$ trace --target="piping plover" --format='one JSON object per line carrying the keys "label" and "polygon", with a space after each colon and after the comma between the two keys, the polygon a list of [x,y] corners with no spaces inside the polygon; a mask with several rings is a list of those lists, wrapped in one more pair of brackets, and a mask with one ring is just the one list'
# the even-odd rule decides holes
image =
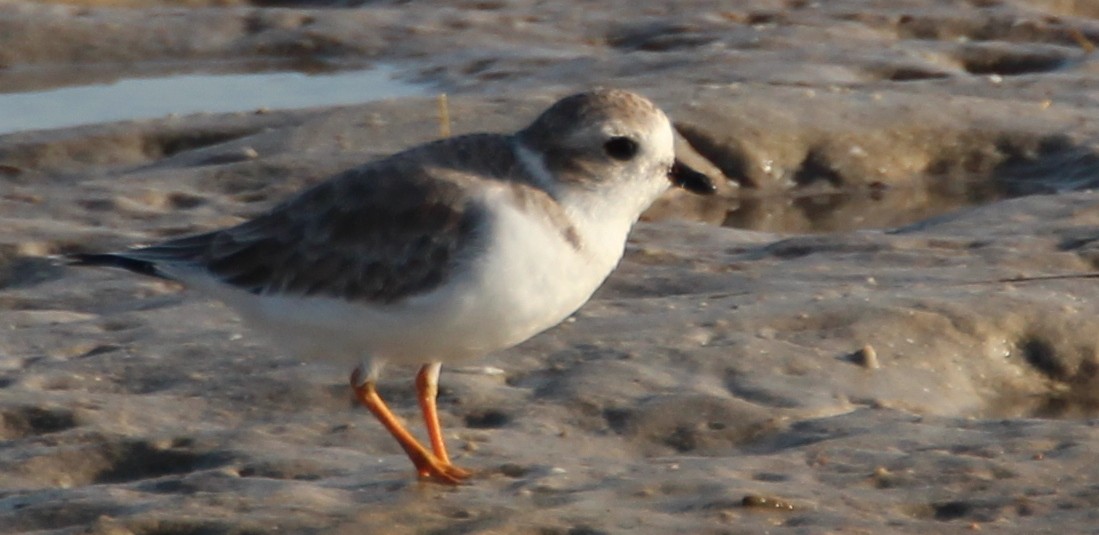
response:
{"label": "piping plover", "polygon": [[[563,98],[540,115],[530,126],[513,134],[472,134],[429,143],[333,176],[250,221],[228,228],[117,253],[72,255],[74,264],[120,267],[145,275],[175,280],[228,304],[247,322],[304,358],[345,360],[359,363],[350,376],[355,395],[401,444],[422,477],[455,484],[471,473],[450,463],[435,407],[440,364],[458,362],[516,345],[562,321],[585,303],[621,260],[628,232],[643,211],[672,184],[703,195],[716,190],[710,179],[676,160],[673,149],[673,129],[666,115],[646,98],[622,90],[597,90]],[[374,384],[385,362],[421,365],[415,382],[430,441],[430,450],[407,431],[379,396]]]}

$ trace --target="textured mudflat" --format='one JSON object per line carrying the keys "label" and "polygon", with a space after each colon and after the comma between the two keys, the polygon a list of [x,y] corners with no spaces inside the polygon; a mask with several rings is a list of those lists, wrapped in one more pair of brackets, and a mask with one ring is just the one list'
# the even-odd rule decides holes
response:
{"label": "textured mudflat", "polygon": [[[480,474],[460,489],[417,482],[400,449],[348,395],[345,366],[300,362],[245,330],[228,310],[169,285],[108,271],[55,267],[45,255],[105,249],[231,224],[336,171],[438,136],[435,100],[412,98],[332,109],[190,117],[0,135],[0,532],[90,533],[568,533],[951,532],[1086,533],[1099,524],[1099,337],[1099,280],[995,282],[1020,276],[1089,272],[1099,264],[1099,195],[1087,191],[1099,177],[1099,68],[1088,46],[1099,41],[1099,11],[1086,2],[911,2],[880,1],[708,3],[585,5],[481,2],[449,8],[420,2],[323,9],[224,7],[173,9],[158,1],[135,10],[53,4],[0,3],[0,87],[46,87],[90,64],[109,76],[231,59],[385,60],[449,93],[454,132],[515,129],[562,93],[596,84],[625,86],[652,96],[673,115],[694,164],[727,176],[720,199],[703,201],[673,194],[636,229],[621,267],[591,303],[555,330],[465,368],[443,368],[441,410],[458,462]],[[418,429],[410,370],[388,369],[381,392]]]}

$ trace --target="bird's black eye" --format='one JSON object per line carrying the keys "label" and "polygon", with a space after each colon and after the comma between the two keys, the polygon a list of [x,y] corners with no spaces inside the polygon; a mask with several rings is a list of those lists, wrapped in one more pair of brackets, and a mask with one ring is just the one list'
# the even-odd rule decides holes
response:
{"label": "bird's black eye", "polygon": [[612,158],[622,161],[630,160],[638,153],[638,143],[629,137],[619,136],[610,138],[604,145],[605,152]]}

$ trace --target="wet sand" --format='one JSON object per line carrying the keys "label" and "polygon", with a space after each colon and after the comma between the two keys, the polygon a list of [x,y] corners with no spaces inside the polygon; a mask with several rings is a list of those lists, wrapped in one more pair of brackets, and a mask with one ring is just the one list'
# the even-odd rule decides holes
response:
{"label": "wet sand", "polygon": [[[184,9],[153,2],[136,9],[13,2],[0,5],[0,90],[82,83],[91,65],[109,78],[156,66],[281,58],[337,64],[384,60],[407,80],[430,83],[448,93],[453,132],[512,130],[560,95],[596,84],[626,87],[651,96],[674,117],[688,161],[723,178],[721,197],[705,201],[671,192],[634,231],[621,266],[591,302],[565,323],[515,348],[443,372],[440,409],[457,462],[480,473],[472,483],[455,489],[417,481],[398,445],[349,397],[345,368],[300,362],[250,332],[226,308],[170,285],[113,271],[57,267],[48,255],[114,248],[232,224],[339,170],[439,136],[434,98],[414,97],[335,108],[178,117],[0,136],[0,497],[0,532],[91,533],[741,533],[1094,532],[1099,522],[1099,418],[1099,284],[1090,279],[997,282],[1015,277],[1090,272],[1099,266],[1099,128],[1098,10],[1083,2],[859,2],[692,2],[672,10],[657,2],[548,7],[525,2],[377,3],[348,8],[253,7],[237,1]],[[381,391],[414,428],[420,429],[410,370],[391,368]]]}

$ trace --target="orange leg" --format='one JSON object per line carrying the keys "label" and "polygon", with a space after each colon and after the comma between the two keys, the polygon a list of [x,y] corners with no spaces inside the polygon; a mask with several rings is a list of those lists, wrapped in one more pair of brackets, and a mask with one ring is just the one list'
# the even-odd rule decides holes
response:
{"label": "orange leg", "polygon": [[431,477],[448,484],[459,484],[461,480],[469,476],[469,472],[453,465],[429,451],[399,422],[378,394],[373,380],[369,379],[360,384],[361,370],[357,368],[351,374],[351,385],[357,398],[379,421],[397,441],[409,457],[421,477]]}
{"label": "orange leg", "polygon": [[444,463],[450,463],[446,449],[436,407],[436,401],[438,389],[438,379],[441,363],[433,363],[422,366],[416,378],[416,385],[419,403],[421,407],[425,424],[430,440],[433,452]]}

